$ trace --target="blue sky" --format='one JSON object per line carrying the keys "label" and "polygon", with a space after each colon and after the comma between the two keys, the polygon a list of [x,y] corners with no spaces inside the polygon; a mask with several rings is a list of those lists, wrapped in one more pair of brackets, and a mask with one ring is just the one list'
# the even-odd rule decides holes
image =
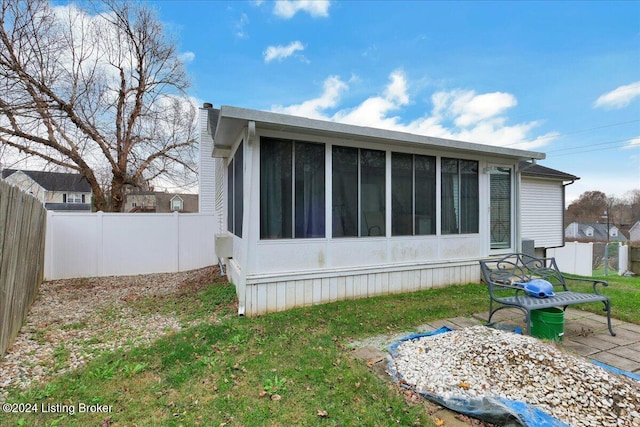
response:
{"label": "blue sky", "polygon": [[152,2],[165,26],[176,35],[192,84],[190,94],[200,102],[265,110],[482,143],[543,151],[548,157],[541,164],[582,177],[567,189],[568,203],[585,191],[598,190],[617,197],[640,187],[640,2],[546,2],[308,1],[164,1]]}

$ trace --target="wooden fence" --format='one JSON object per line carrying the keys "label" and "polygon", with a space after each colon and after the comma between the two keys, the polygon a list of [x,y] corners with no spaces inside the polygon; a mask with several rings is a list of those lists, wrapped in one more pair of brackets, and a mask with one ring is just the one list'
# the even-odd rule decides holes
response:
{"label": "wooden fence", "polygon": [[42,204],[35,198],[4,182],[0,181],[0,357],[2,357],[9,346],[17,335],[37,294],[38,288],[43,279],[46,217],[46,212]]}
{"label": "wooden fence", "polygon": [[630,247],[629,258],[629,270],[637,275],[640,275],[640,246],[638,246],[636,242],[634,245]]}

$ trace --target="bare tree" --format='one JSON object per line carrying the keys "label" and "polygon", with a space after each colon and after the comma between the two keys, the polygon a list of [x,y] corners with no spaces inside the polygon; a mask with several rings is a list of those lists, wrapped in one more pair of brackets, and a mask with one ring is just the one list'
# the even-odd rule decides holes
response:
{"label": "bare tree", "polygon": [[195,127],[196,107],[186,94],[188,80],[174,43],[167,35],[153,11],[146,6],[113,0],[81,4],[86,10],[73,5],[54,7],[45,0],[0,0],[0,146],[23,156],[35,156],[50,164],[76,171],[84,176],[92,187],[95,209],[106,211],[122,211],[126,186],[137,187],[147,182],[159,179],[177,184],[195,180]]}
{"label": "bare tree", "polygon": [[580,195],[579,199],[570,204],[567,209],[565,219],[569,223],[573,222],[592,223],[602,222],[603,217],[612,203],[605,193],[598,191],[587,191]]}

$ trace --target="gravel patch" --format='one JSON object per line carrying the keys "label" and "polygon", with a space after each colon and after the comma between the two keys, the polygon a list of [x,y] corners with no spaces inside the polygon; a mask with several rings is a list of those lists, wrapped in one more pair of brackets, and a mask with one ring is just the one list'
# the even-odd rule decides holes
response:
{"label": "gravel patch", "polygon": [[102,352],[129,348],[149,343],[168,333],[180,330],[182,325],[178,317],[156,313],[141,314],[131,308],[129,303],[143,298],[173,294],[210,282],[220,274],[217,266],[185,272],[128,276],[72,279],[49,281],[41,284],[38,295],[17,338],[0,361],[0,402],[6,401],[9,388],[25,388],[35,382],[45,381],[53,376],[81,367]]}
{"label": "gravel patch", "polygon": [[640,427],[640,383],[624,376],[615,374],[574,355],[568,353],[552,344],[530,337],[480,326],[476,326],[404,342],[398,346],[397,351],[392,357],[393,364],[402,380],[419,392],[427,392],[449,398],[476,399],[486,397],[502,397],[534,405],[558,419],[572,426],[621,426]]}

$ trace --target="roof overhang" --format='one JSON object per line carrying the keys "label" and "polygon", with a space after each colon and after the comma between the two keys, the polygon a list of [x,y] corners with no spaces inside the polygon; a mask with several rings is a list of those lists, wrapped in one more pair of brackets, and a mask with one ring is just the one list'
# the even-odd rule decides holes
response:
{"label": "roof overhang", "polygon": [[425,147],[472,154],[479,154],[523,160],[541,160],[545,158],[545,154],[541,152],[528,151],[433,137],[382,129],[359,126],[282,114],[229,106],[221,106],[214,138],[214,158],[217,153],[229,155],[232,145],[237,139],[240,133],[247,127],[249,122],[255,122],[256,128],[263,129],[301,133],[317,136],[336,138],[345,141],[368,141],[382,143],[389,145],[404,146]]}
{"label": "roof overhang", "polygon": [[533,178],[567,182],[572,183],[580,179],[580,177],[564,172],[536,164],[521,161],[518,168],[522,171],[522,175],[528,177]]}

